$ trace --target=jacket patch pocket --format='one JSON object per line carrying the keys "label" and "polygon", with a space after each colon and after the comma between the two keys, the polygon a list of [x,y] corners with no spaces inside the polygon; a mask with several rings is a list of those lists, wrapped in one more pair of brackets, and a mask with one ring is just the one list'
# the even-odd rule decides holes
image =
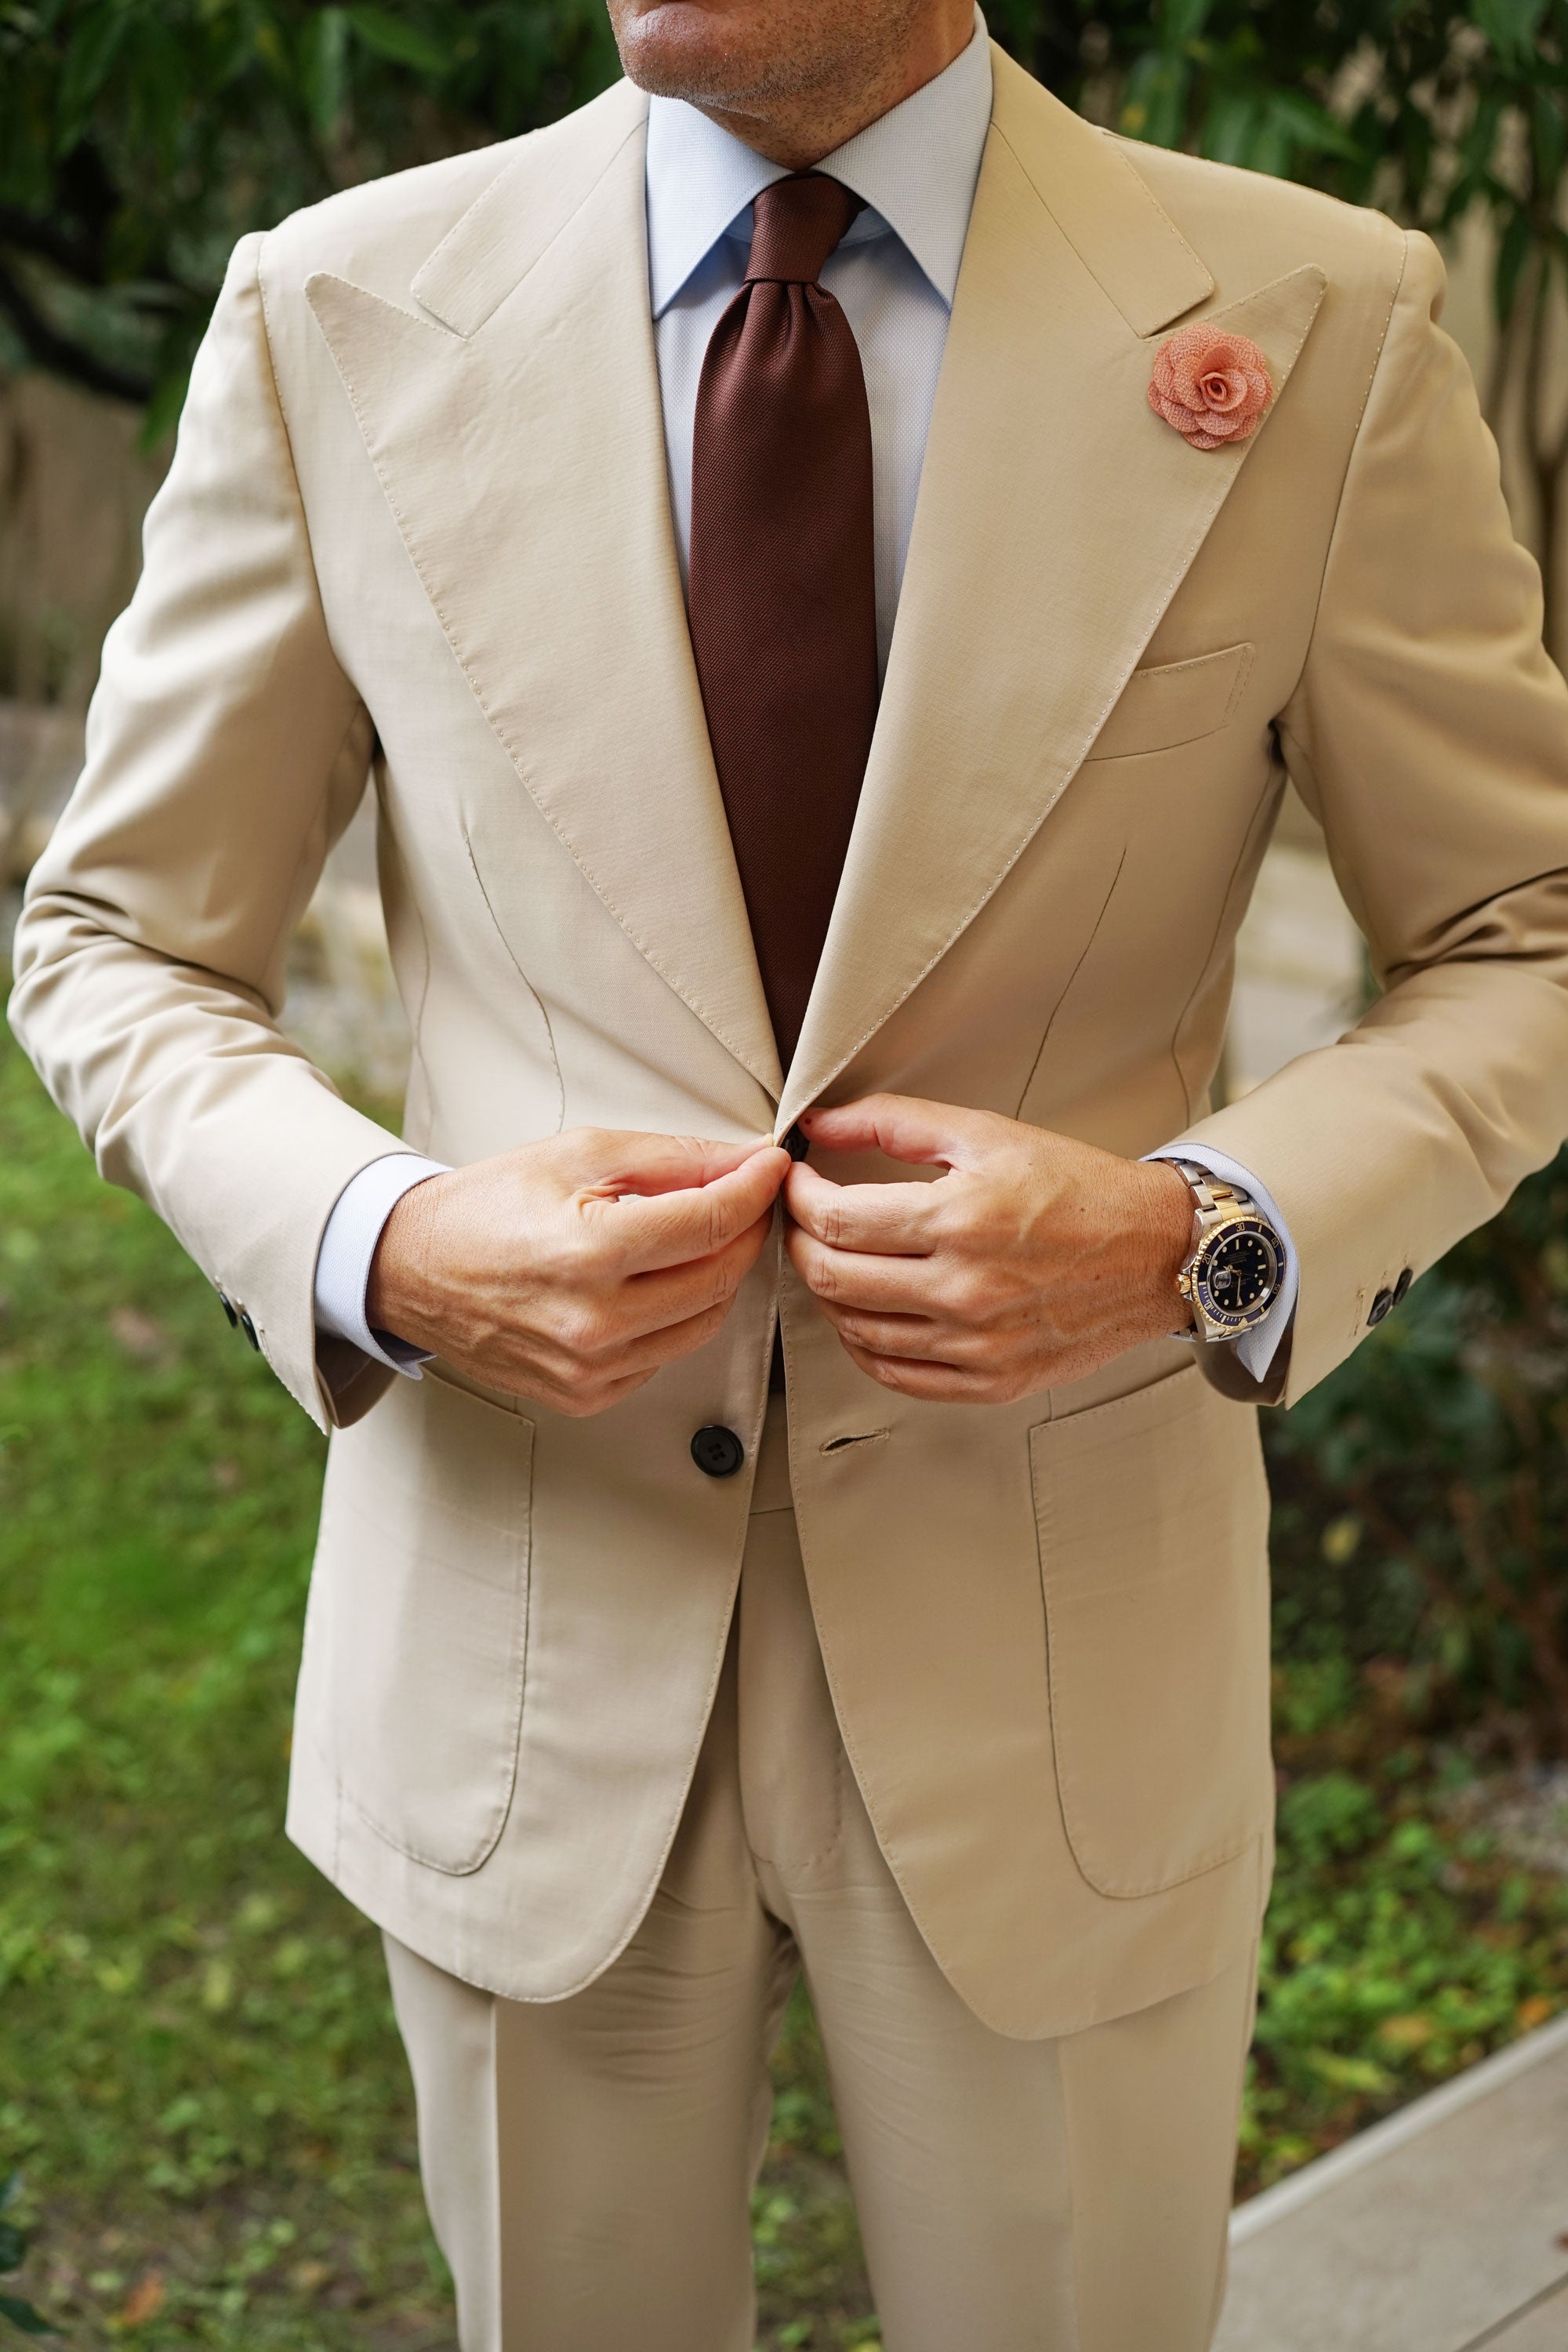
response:
{"label": "jacket patch pocket", "polygon": [[1087,754],[1089,760],[1118,758],[1177,748],[1219,730],[1230,721],[1240,700],[1253,657],[1253,645],[1246,643],[1191,659],[1135,670]]}
{"label": "jacket patch pocket", "polygon": [[519,1751],[526,1652],[533,1424],[428,1372],[420,1383],[399,1380],[374,1411],[331,1441],[315,1578],[326,1603],[328,1706],[342,1795],[384,1840],[417,1862],[457,1875],[477,1870],[495,1847],[510,1809]]}
{"label": "jacket patch pocket", "polygon": [[1067,1833],[1083,1877],[1102,1895],[1131,1898],[1160,1892],[1237,1856],[1265,1831],[1273,1801],[1269,1754],[1268,1499],[1255,1413],[1222,1399],[1194,1365],[1128,1396],[1034,1428],[1028,1437],[1047,1634],[1049,1683],[1058,1786]]}

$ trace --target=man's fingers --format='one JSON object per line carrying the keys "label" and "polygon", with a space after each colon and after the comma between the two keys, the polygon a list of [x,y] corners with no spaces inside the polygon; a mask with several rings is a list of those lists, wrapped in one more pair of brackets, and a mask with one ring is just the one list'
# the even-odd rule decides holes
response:
{"label": "man's fingers", "polygon": [[896,1392],[929,1402],[989,1403],[1003,1400],[1003,1393],[993,1375],[944,1361],[925,1361],[881,1356],[859,1349],[846,1339],[842,1344],[858,1368],[881,1385]]}
{"label": "man's fingers", "polygon": [[706,1139],[631,1131],[585,1129],[571,1131],[558,1139],[563,1176],[584,1192],[611,1200],[626,1196],[656,1196],[684,1189],[701,1188],[733,1171],[760,1152],[773,1150],[762,1138],[732,1145]]}
{"label": "man's fingers", "polygon": [[986,1124],[1004,1125],[988,1114],[891,1094],[877,1094],[843,1106],[804,1112],[799,1123],[811,1146],[837,1152],[879,1150],[885,1157],[911,1164],[969,1165],[983,1153]]}
{"label": "man's fingers", "polygon": [[882,1256],[832,1249],[795,1225],[785,1229],[785,1244],[793,1265],[823,1304],[898,1314],[925,1315],[932,1303],[928,1269],[931,1261],[917,1257]]}
{"label": "man's fingers", "polygon": [[984,1349],[985,1341],[978,1335],[955,1332],[952,1327],[923,1316],[876,1314],[858,1309],[830,1307],[823,1309],[845,1343],[868,1355],[962,1365],[973,1363]]}
{"label": "man's fingers", "polygon": [[669,1328],[716,1306],[728,1306],[768,1242],[773,1223],[771,1210],[725,1248],[703,1259],[632,1276],[617,1294],[616,1311],[627,1339]]}
{"label": "man's fingers", "polygon": [[938,1191],[941,1182],[836,1185],[804,1161],[791,1166],[784,1185],[785,1202],[795,1223],[821,1243],[838,1249],[889,1255],[926,1255],[936,1246],[938,1226],[944,1202]]}
{"label": "man's fingers", "polygon": [[568,1418],[594,1418],[644,1387],[655,1376],[652,1369],[628,1378],[617,1379],[590,1387],[571,1384],[569,1380],[552,1380],[547,1375],[532,1374],[528,1386],[516,1392],[527,1396],[537,1396],[540,1401]]}
{"label": "man's fingers", "polygon": [[616,1204],[595,1203],[596,1236],[614,1240],[623,1267],[628,1272],[648,1271],[690,1263],[711,1256],[739,1238],[770,1211],[790,1164],[789,1155],[779,1147],[754,1149],[740,1166],[699,1187],[672,1190],[653,1197],[626,1196]]}
{"label": "man's fingers", "polygon": [[727,1299],[716,1306],[632,1339],[614,1354],[609,1368],[597,1377],[617,1384],[628,1378],[639,1384],[663,1366],[695,1351],[718,1333],[727,1317],[731,1302]]}

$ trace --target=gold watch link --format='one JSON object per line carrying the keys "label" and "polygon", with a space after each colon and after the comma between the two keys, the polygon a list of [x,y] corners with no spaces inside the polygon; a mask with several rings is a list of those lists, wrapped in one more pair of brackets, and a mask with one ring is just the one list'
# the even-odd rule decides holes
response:
{"label": "gold watch link", "polygon": [[1194,1163],[1173,1160],[1195,1199],[1193,1248],[1177,1278],[1177,1290],[1193,1315],[1193,1331],[1179,1335],[1213,1342],[1241,1338],[1263,1323],[1279,1295],[1284,1274],[1284,1247],[1275,1228],[1245,1189]]}

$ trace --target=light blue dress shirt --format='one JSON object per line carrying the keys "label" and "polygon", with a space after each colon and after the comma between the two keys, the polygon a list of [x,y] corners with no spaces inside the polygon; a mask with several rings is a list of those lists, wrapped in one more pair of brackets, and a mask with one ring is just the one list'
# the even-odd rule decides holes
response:
{"label": "light blue dress shirt", "polygon": [[[840,302],[854,333],[865,374],[873,447],[875,556],[879,663],[886,668],[942,353],[991,112],[992,74],[989,43],[977,11],[974,37],[947,70],[825,159],[818,168],[848,185],[865,204],[823,270],[822,284]],[[651,311],[659,374],[671,509],[684,585],[689,548],[692,436],[699,381],[710,332],[744,280],[755,195],[785,173],[684,102],[654,97],[649,105],[646,173]],[[375,1245],[395,1201],[444,1165],[407,1152],[374,1161],[347,1185],[330,1218],[319,1252],[315,1286],[317,1326],[415,1378],[422,1354],[367,1327],[364,1297]],[[1264,1378],[1296,1304],[1298,1267],[1287,1237],[1287,1281],[1267,1322],[1236,1347],[1255,1379]],[[1284,1234],[1278,1210],[1253,1177],[1220,1152],[1194,1150],[1182,1155],[1246,1189]]]}

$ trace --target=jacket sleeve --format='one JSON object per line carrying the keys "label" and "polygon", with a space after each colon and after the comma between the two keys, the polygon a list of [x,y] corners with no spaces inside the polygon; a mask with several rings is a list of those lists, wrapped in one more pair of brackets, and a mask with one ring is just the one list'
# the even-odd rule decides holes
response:
{"label": "jacket sleeve", "polygon": [[1497,1212],[1523,1176],[1550,1160],[1568,1129],[1568,688],[1542,648],[1539,571],[1511,536],[1496,457],[1463,356],[1438,326],[1445,276],[1435,247],[1414,234],[1343,484],[1307,660],[1278,725],[1283,757],[1303,798],[1323,825],[1338,883],[1366,939],[1380,999],[1339,1043],[1301,1057],[1192,1130],[1255,1171],[1279,1203],[1300,1256],[1300,1290],[1281,1388],[1289,1403],[1340,1363],[1367,1329],[1381,1297]]}
{"label": "jacket sleeve", "polygon": [[279,1379],[321,1424],[364,1411],[391,1376],[339,1342],[317,1353],[311,1292],[318,1242],[337,1197],[359,1168],[397,1147],[395,1139],[353,1109],[279,1030],[288,943],[330,849],[363,795],[372,743],[371,721],[330,645],[269,353],[258,276],[260,237],[239,246],[195,368],[172,468],[147,520],[144,568],[133,602],[110,633],[88,726],[86,770],[31,882],[16,938],[12,1024],[51,1093],[94,1150],[102,1174],[146,1198],[254,1332]]}

